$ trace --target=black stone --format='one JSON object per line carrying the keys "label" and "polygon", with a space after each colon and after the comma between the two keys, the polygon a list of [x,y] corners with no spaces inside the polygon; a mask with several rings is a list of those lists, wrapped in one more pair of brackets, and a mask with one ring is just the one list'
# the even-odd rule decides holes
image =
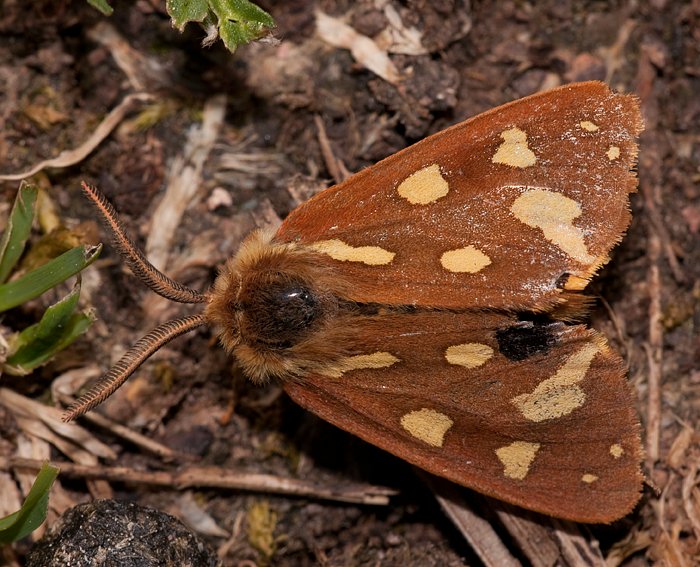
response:
{"label": "black stone", "polygon": [[66,512],[41,540],[34,545],[27,558],[27,567],[87,567],[97,565],[105,567],[179,567],[185,565],[196,567],[216,567],[220,563],[215,553],[206,543],[174,517],[159,511],[132,503],[112,500],[103,500],[78,505]]}

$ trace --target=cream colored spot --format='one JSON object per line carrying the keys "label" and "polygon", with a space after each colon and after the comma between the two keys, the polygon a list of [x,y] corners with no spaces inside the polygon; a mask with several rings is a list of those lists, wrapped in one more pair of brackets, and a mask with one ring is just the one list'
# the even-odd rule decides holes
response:
{"label": "cream colored spot", "polygon": [[442,266],[450,272],[461,273],[477,273],[485,267],[491,264],[491,259],[484,253],[475,247],[470,245],[465,247],[448,251],[443,253],[440,259]]}
{"label": "cream colored spot", "polygon": [[374,369],[387,368],[400,361],[400,359],[388,352],[383,352],[379,351],[374,353],[365,355],[359,355],[342,358],[337,364],[337,366],[325,372],[324,375],[334,378],[339,378],[346,372],[362,369]]}
{"label": "cream colored spot", "polygon": [[566,282],[564,285],[564,290],[573,290],[578,291],[582,290],[586,287],[589,282],[589,278],[579,276],[574,274],[569,274]]}
{"label": "cream colored spot", "polygon": [[585,130],[590,132],[594,132],[599,130],[599,127],[594,123],[590,121],[580,121],[580,126]]}
{"label": "cream colored spot", "polygon": [[609,160],[613,161],[619,158],[620,156],[620,148],[616,146],[610,146],[606,154]]}
{"label": "cream colored spot", "polygon": [[540,443],[533,443],[522,441],[516,441],[495,451],[498,458],[504,466],[504,474],[506,477],[518,480],[523,480],[527,475],[530,469],[532,463],[540,447]]}
{"label": "cream colored spot", "polygon": [[582,476],[581,480],[586,483],[590,484],[598,480],[599,477],[595,475],[588,473],[587,473]]}
{"label": "cream colored spot", "polygon": [[454,423],[448,416],[432,409],[423,408],[423,409],[407,413],[400,420],[401,426],[414,437],[434,447],[442,447],[444,440],[444,436]]}
{"label": "cream colored spot", "polygon": [[610,446],[610,454],[616,459],[620,458],[624,453],[624,451],[623,447],[619,444],[614,444]]}
{"label": "cream colored spot", "polygon": [[400,183],[397,189],[399,195],[407,200],[412,204],[417,204],[424,205],[434,202],[448,194],[449,190],[448,182],[444,179],[437,164],[433,164],[422,169],[414,173]]}
{"label": "cream colored spot", "polygon": [[385,265],[390,263],[396,254],[376,246],[366,246],[354,247],[338,239],[332,239],[309,244],[309,247],[327,255],[336,260],[342,261],[359,262],[371,265]]}
{"label": "cream colored spot", "polygon": [[500,135],[503,141],[492,158],[492,162],[519,168],[526,168],[534,165],[537,159],[532,150],[528,147],[527,136],[525,132],[516,127],[503,131]]}
{"label": "cream colored spot", "polygon": [[486,345],[478,343],[467,343],[449,346],[446,350],[445,356],[448,363],[461,366],[468,368],[475,368],[481,366],[493,356],[493,349]]}
{"label": "cream colored spot", "polygon": [[517,396],[511,400],[518,408],[526,419],[537,422],[558,418],[567,415],[584,404],[586,397],[585,391],[577,384],[584,379],[593,360],[599,349],[597,345],[589,343],[570,356],[553,376],[540,382],[531,393]]}
{"label": "cream colored spot", "polygon": [[542,229],[545,238],[560,248],[573,259],[585,264],[593,264],[597,259],[589,253],[585,244],[582,230],[574,225],[572,221],[583,214],[579,203],[559,193],[540,189],[533,189],[523,192],[513,203],[511,210],[518,220],[531,227]]}

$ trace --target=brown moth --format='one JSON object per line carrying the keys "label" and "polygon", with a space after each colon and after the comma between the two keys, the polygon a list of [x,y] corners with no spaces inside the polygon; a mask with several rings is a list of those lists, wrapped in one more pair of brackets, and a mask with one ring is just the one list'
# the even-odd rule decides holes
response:
{"label": "brown moth", "polygon": [[140,280],[165,297],[180,302],[205,303],[204,313],[168,322],[141,339],[98,385],[67,411],[71,420],[103,401],[149,356],[172,338],[206,323],[216,329],[224,346],[256,383],[278,378],[293,400],[328,421],[428,471],[488,495],[541,513],[582,522],[611,522],[630,512],[639,499],[642,481],[640,427],[623,362],[600,334],[579,323],[588,303],[581,293],[630,224],[628,195],[636,189],[635,163],[642,122],[637,98],[612,92],[600,81],[568,85],[500,106],[434,135],[325,190],[292,212],[275,233],[255,231],[221,270],[212,290],[202,294],[173,281],[153,268],[124,233],[112,207],[96,189],[83,185],[109,226],[121,254]]}

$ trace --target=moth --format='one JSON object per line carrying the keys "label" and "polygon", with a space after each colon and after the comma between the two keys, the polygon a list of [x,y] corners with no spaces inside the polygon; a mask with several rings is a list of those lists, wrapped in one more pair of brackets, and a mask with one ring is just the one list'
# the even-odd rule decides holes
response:
{"label": "moth", "polygon": [[582,324],[589,302],[583,291],[630,223],[629,194],[636,190],[637,138],[643,127],[637,98],[613,92],[601,81],[567,85],[500,106],[431,136],[324,191],[292,211],[276,232],[254,231],[221,270],[211,290],[203,294],[174,281],[154,268],[126,235],[114,209],[95,187],[82,186],[108,225],[119,252],[136,276],[157,293],[176,302],[204,303],[204,312],[164,323],[137,342],[94,388],[67,410],[68,421],[99,405],[148,357],[173,338],[205,324],[213,328],[225,348],[255,383],[279,379],[290,398],[325,420],[428,471],[485,494],[540,513],[581,522],[611,522],[630,512],[640,498],[642,480],[640,426],[624,363],[602,335]]}

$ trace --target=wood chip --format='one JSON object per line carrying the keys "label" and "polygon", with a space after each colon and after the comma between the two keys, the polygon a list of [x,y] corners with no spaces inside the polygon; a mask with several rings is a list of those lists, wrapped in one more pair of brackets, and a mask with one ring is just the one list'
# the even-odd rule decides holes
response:
{"label": "wood chip", "polygon": [[333,46],[349,50],[356,61],[361,65],[379,76],[391,84],[396,85],[401,81],[401,75],[390,59],[386,51],[382,50],[372,39],[359,33],[339,19],[329,16],[317,9],[316,14],[317,34],[324,41]]}

